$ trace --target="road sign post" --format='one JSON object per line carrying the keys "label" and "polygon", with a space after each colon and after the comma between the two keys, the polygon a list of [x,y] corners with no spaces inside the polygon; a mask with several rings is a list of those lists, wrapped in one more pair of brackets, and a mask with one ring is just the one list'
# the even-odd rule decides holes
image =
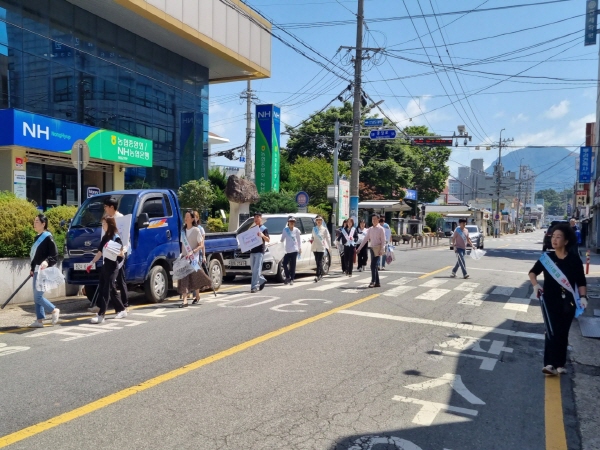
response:
{"label": "road sign post", "polygon": [[72,147],[71,152],[71,157],[73,164],[77,170],[77,176],[78,190],[77,201],[78,207],[81,206],[82,186],[82,171],[89,164],[90,154],[89,146],[85,140],[80,139],[75,141]]}
{"label": "road sign post", "polygon": [[384,129],[380,130],[372,130],[369,135],[370,139],[374,140],[391,139],[395,139],[396,137],[396,130],[392,129]]}
{"label": "road sign post", "polygon": [[364,127],[382,127],[384,123],[383,119],[376,119],[373,118],[369,119],[365,119],[364,123]]}

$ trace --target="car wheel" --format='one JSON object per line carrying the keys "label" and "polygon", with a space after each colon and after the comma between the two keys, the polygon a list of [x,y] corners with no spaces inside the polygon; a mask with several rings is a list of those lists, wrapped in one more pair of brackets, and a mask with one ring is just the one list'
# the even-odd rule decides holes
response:
{"label": "car wheel", "polygon": [[168,290],[168,278],[167,273],[163,267],[158,264],[151,269],[149,274],[144,283],[144,289],[146,298],[153,303],[160,303],[164,301],[167,296]]}
{"label": "car wheel", "polygon": [[283,268],[282,262],[281,260],[278,264],[277,273],[274,278],[275,282],[279,283],[283,283],[285,279],[285,276]]}
{"label": "car wheel", "polygon": [[208,275],[211,280],[212,284],[212,288],[216,291],[221,287],[223,280],[223,271],[221,263],[218,259],[211,259],[208,265]]}
{"label": "car wheel", "polygon": [[329,252],[330,251],[325,251],[322,262],[322,274],[324,275],[328,275],[330,268],[331,262],[331,258]]}

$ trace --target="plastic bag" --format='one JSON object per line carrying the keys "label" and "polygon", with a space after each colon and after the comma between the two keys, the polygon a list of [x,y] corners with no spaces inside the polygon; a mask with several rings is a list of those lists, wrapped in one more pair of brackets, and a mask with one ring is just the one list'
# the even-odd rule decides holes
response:
{"label": "plastic bag", "polygon": [[481,259],[486,253],[486,250],[474,249],[472,251],[471,249],[470,255],[472,259],[477,260]]}
{"label": "plastic bag", "polygon": [[174,262],[173,267],[173,280],[179,280],[184,278],[195,271],[194,267],[188,259],[184,257],[185,258],[179,258]]}
{"label": "plastic bag", "polygon": [[57,268],[53,266],[37,272],[36,285],[36,289],[39,291],[46,292],[50,290],[58,287],[65,282],[65,278],[61,271]]}
{"label": "plastic bag", "polygon": [[387,247],[385,258],[386,256],[386,264],[391,264],[395,259],[394,250],[393,246],[389,245]]}
{"label": "plastic bag", "polygon": [[274,244],[267,247],[267,248],[269,252],[273,257],[276,263],[283,259],[285,252],[284,244],[283,242],[279,242]]}

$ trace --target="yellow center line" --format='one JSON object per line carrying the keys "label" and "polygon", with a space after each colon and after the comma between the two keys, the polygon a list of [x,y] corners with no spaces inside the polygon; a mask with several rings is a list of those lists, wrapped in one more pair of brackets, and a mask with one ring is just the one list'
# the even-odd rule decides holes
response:
{"label": "yellow center line", "polygon": [[547,376],[545,379],[545,426],[546,450],[567,450],[567,446],[566,435],[564,425],[563,411],[561,393],[560,376]]}
{"label": "yellow center line", "polygon": [[363,298],[316,315],[255,338],[205,358],[155,377],[139,384],[104,397],[75,409],[34,425],[25,428],[10,434],[0,437],[0,449],[13,444],[96,411],[134,395],[186,374],[207,365],[248,349],[259,344],[332,315],[338,312],[355,306],[375,298],[381,294],[373,294]]}
{"label": "yellow center line", "polygon": [[447,266],[440,269],[425,274],[418,277],[418,279],[422,279],[438,273],[452,268],[454,266]]}

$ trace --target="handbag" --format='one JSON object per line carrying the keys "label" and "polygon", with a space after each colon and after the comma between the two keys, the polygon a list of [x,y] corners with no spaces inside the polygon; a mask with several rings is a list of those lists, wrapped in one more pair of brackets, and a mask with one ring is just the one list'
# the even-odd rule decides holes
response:
{"label": "handbag", "polygon": [[179,280],[184,278],[195,271],[195,270],[191,263],[187,258],[183,257],[184,258],[179,258],[174,262],[173,267],[173,280]]}
{"label": "handbag", "polygon": [[54,289],[58,287],[65,282],[65,278],[61,271],[57,268],[53,266],[37,272],[36,285],[36,290],[44,292]]}

